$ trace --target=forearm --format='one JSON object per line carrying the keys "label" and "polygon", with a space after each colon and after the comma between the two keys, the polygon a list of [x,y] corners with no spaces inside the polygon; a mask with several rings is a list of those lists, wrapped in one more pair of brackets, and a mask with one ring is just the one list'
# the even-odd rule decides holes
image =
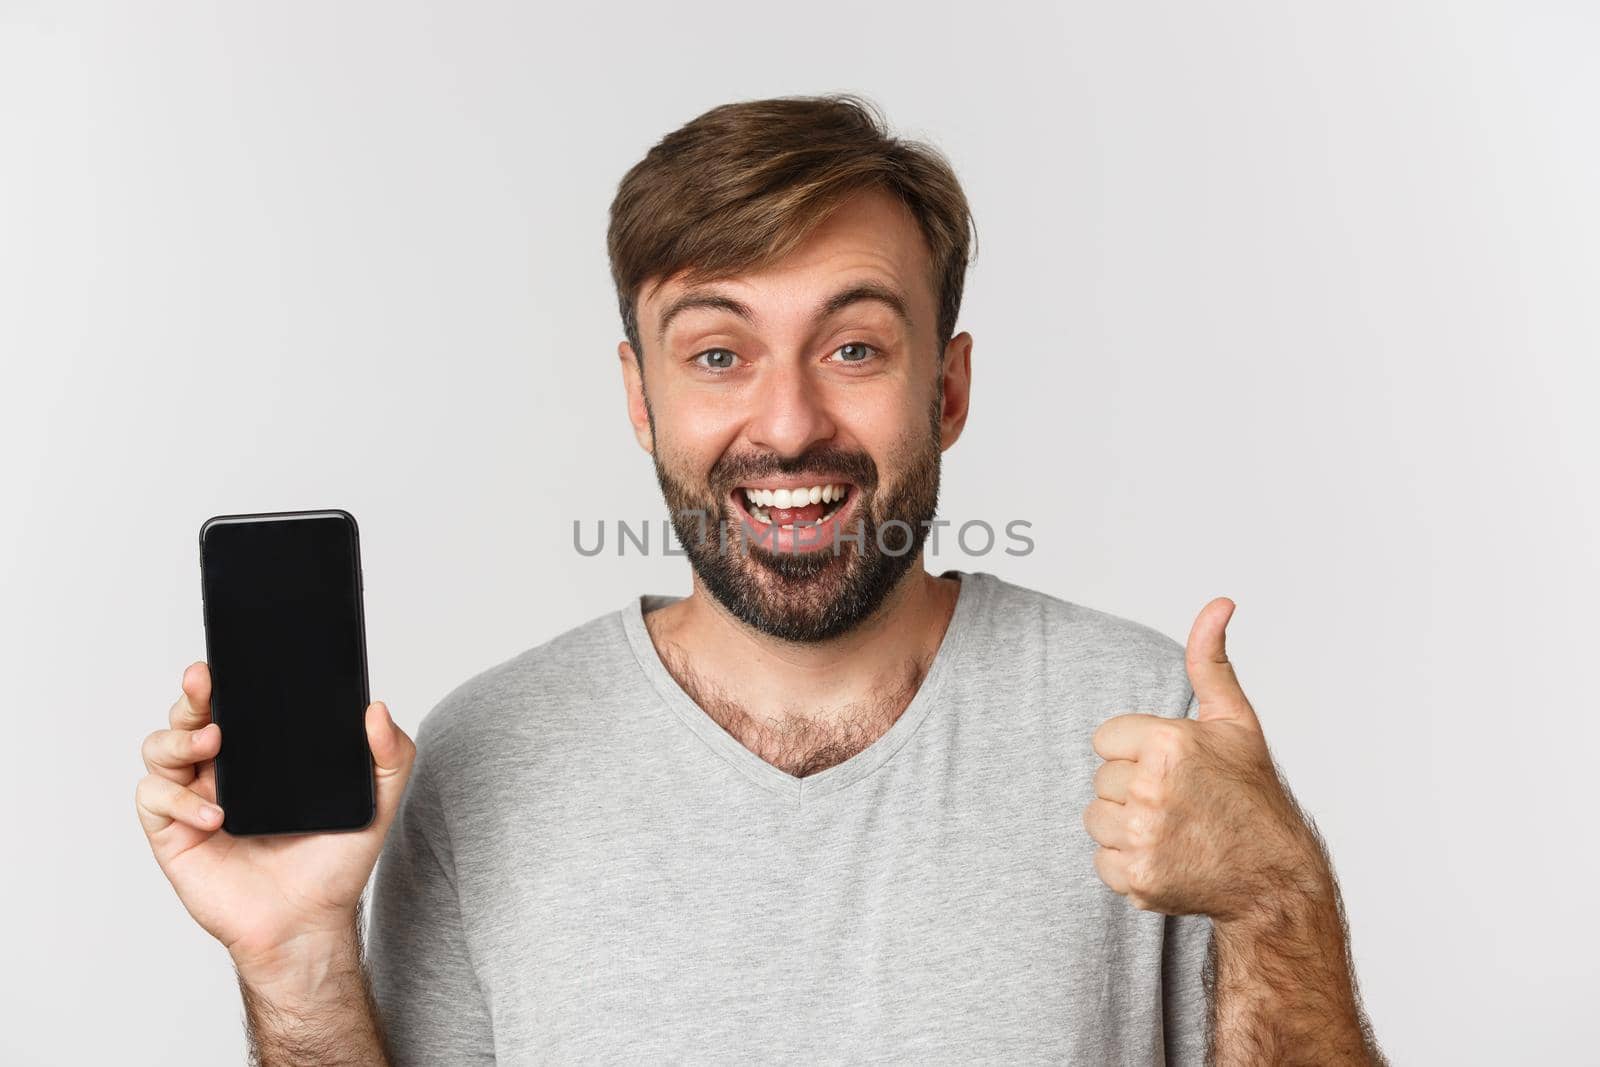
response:
{"label": "forearm", "polygon": [[239,983],[243,997],[251,1064],[261,1067],[292,1067],[311,1063],[344,1067],[388,1067],[389,1061],[362,958],[359,936],[354,926],[344,935],[309,941],[278,959],[257,961],[239,968]]}
{"label": "forearm", "polygon": [[1360,1005],[1341,900],[1325,850],[1314,829],[1307,828],[1305,860],[1292,881],[1263,896],[1256,911],[1228,922],[1214,922],[1210,974],[1213,1011],[1213,1061],[1220,1067],[1250,1064],[1385,1065]]}

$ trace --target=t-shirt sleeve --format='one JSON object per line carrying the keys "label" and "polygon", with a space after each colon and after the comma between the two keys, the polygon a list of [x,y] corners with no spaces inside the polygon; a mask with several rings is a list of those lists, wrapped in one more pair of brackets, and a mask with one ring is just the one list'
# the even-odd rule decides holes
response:
{"label": "t-shirt sleeve", "polygon": [[421,752],[379,860],[371,892],[367,960],[379,1016],[395,1067],[417,1064],[493,1064],[495,1056],[490,1015],[469,956],[456,887],[454,864],[444,812],[425,757]]}
{"label": "t-shirt sleeve", "polygon": [[[1211,919],[1203,915],[1177,915],[1166,917],[1162,957],[1163,1023],[1166,1064],[1176,1067],[1200,1066],[1207,1062],[1209,1036],[1210,1001],[1205,979],[1212,932]],[[1198,700],[1192,694],[1185,714],[1191,719],[1197,716]]]}

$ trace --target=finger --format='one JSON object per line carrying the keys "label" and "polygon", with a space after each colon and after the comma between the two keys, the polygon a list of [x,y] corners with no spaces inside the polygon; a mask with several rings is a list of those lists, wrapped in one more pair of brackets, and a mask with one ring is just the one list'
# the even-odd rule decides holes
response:
{"label": "finger", "polygon": [[1092,737],[1093,750],[1105,760],[1137,760],[1148,745],[1152,737],[1173,724],[1174,720],[1155,715],[1143,714],[1126,714],[1113,717],[1102,723]]}
{"label": "finger", "polygon": [[394,722],[384,701],[375,701],[367,707],[365,722],[369,744],[373,756],[379,818],[386,821],[398,807],[416,752],[415,743]]}
{"label": "finger", "polygon": [[[189,784],[189,788],[198,793],[207,800],[215,802],[217,798],[216,781],[216,758],[208,758],[197,766],[198,773],[196,779]],[[219,751],[220,749],[220,733],[219,735]]]}
{"label": "finger", "polygon": [[1237,605],[1227,597],[1212,599],[1199,613],[1189,635],[1185,652],[1186,671],[1199,703],[1197,718],[1201,720],[1234,719],[1254,722],[1254,713],[1239,683],[1226,651],[1226,627]]}
{"label": "finger", "polygon": [[146,737],[141,749],[141,754],[147,770],[182,785],[186,785],[194,780],[197,774],[197,763],[214,758],[219,747],[220,728],[213,723],[196,730],[156,730]]}
{"label": "finger", "polygon": [[208,664],[204,661],[198,661],[186,668],[181,681],[181,695],[171,708],[168,721],[174,729],[196,730],[212,720],[211,709],[211,678]]}
{"label": "finger", "polygon": [[1131,760],[1114,759],[1102,763],[1094,777],[1094,785],[1096,796],[1105,800],[1117,803],[1126,803],[1128,799],[1129,784],[1137,772],[1138,763]]}
{"label": "finger", "polygon": [[1127,870],[1128,857],[1126,852],[1119,850],[1102,847],[1094,852],[1093,861],[1097,874],[1106,885],[1117,893],[1125,895],[1129,892],[1130,886]]}
{"label": "finger", "polygon": [[134,800],[147,835],[165,828],[175,821],[209,832],[219,828],[223,820],[221,809],[191,790],[175,782],[155,774],[150,774],[139,780]]}
{"label": "finger", "polygon": [[1086,808],[1083,815],[1084,826],[1094,840],[1101,845],[1110,848],[1120,849],[1128,847],[1132,843],[1126,827],[1126,806],[1096,797]]}

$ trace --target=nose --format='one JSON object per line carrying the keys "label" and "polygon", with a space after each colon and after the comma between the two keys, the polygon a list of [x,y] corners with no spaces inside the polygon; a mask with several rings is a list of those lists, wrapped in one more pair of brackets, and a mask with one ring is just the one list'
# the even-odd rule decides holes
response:
{"label": "nose", "polygon": [[770,450],[784,457],[797,457],[817,443],[832,438],[837,431],[820,384],[806,373],[806,368],[795,362],[773,360],[768,363],[752,398],[754,406],[747,427],[747,435],[753,445]]}

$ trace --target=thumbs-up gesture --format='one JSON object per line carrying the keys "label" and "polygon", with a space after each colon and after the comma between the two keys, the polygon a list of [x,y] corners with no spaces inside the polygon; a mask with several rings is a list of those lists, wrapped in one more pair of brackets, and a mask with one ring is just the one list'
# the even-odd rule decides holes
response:
{"label": "thumbs-up gesture", "polygon": [[1186,645],[1186,669],[1199,703],[1197,720],[1128,713],[1106,720],[1093,735],[1093,749],[1105,760],[1094,777],[1095,796],[1084,812],[1084,826],[1100,846],[1093,859],[1100,878],[1138,908],[1172,914],[1206,914],[1219,921],[1248,918],[1283,892],[1322,885],[1321,853],[1311,830],[1278,774],[1255,712],[1240,686],[1225,649],[1225,630],[1236,604],[1220,596],[1200,610]]}

